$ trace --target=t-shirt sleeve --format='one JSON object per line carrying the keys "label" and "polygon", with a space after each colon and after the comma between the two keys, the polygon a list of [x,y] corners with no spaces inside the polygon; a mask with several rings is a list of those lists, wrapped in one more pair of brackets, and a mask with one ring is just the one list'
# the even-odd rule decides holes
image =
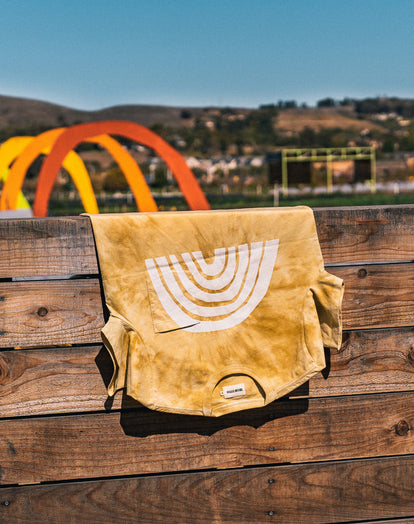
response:
{"label": "t-shirt sleeve", "polygon": [[114,367],[114,372],[111,381],[108,386],[108,394],[112,396],[116,391],[125,387],[127,362],[129,347],[129,333],[125,328],[122,320],[112,315],[111,315],[108,321],[101,331],[103,341],[112,359]]}
{"label": "t-shirt sleeve", "polygon": [[341,310],[344,291],[344,284],[343,280],[331,274],[324,270],[322,270],[316,283],[311,289],[313,293],[318,315],[322,335],[323,345],[330,348],[340,349],[342,340],[342,317]]}

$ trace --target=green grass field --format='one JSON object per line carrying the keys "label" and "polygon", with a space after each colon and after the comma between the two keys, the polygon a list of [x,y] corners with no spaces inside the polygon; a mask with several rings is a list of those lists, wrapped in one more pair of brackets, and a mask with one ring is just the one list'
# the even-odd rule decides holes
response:
{"label": "green grass field", "polygon": [[[353,194],[349,195],[334,193],[330,195],[311,195],[304,197],[280,197],[279,206],[289,206],[306,205],[312,207],[332,207],[355,206],[382,205],[414,204],[414,194],[403,193],[397,194]],[[211,195],[206,194],[212,209],[232,209],[250,207],[273,207],[273,196],[243,195],[239,194]],[[79,200],[55,201],[51,200],[49,210],[49,216],[78,215],[84,211]],[[126,204],[126,199],[108,199],[104,202],[98,202],[100,213],[117,212],[129,212],[136,211],[135,205]],[[184,210],[189,208],[182,196],[155,196],[159,210]]]}

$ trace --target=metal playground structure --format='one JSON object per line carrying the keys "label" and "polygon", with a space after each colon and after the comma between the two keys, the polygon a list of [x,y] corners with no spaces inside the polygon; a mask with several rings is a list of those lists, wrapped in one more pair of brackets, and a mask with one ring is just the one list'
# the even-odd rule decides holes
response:
{"label": "metal playground structure", "polygon": [[287,149],[283,149],[279,152],[268,155],[269,171],[269,175],[270,181],[281,186],[283,194],[287,196],[289,183],[310,183],[310,169],[301,169],[291,176],[288,166],[294,164],[309,164],[322,163],[326,164],[326,183],[328,192],[332,192],[333,184],[333,166],[334,162],[354,161],[355,167],[368,164],[370,168],[361,170],[355,174],[355,181],[362,181],[369,182],[371,186],[371,191],[375,193],[376,179],[376,165],[375,148],[371,146],[363,147],[314,148]]}

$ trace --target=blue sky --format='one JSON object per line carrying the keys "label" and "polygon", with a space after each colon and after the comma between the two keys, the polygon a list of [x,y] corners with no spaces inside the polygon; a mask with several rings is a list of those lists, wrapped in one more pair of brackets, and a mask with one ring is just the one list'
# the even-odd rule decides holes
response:
{"label": "blue sky", "polygon": [[154,104],[184,106],[206,106],[210,105],[254,107],[284,99],[311,104],[328,96],[338,99],[348,96],[359,98],[384,95],[414,98],[414,2],[410,0],[163,0],[0,0],[1,25],[0,94],[44,100],[80,109],[95,109],[122,104]]}

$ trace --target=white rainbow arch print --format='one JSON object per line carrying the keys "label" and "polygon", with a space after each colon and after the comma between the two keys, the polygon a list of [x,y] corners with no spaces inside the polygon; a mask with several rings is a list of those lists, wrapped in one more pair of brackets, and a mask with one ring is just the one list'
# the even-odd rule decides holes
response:
{"label": "white rainbow arch print", "polygon": [[279,239],[275,239],[262,242],[254,242],[250,244],[242,244],[236,247],[214,249],[214,258],[208,263],[200,251],[181,254],[182,262],[174,255],[146,259],[145,264],[153,286],[164,309],[179,328],[192,333],[210,332],[232,328],[245,320],[253,311],[265,296],[269,287],[279,247]]}

